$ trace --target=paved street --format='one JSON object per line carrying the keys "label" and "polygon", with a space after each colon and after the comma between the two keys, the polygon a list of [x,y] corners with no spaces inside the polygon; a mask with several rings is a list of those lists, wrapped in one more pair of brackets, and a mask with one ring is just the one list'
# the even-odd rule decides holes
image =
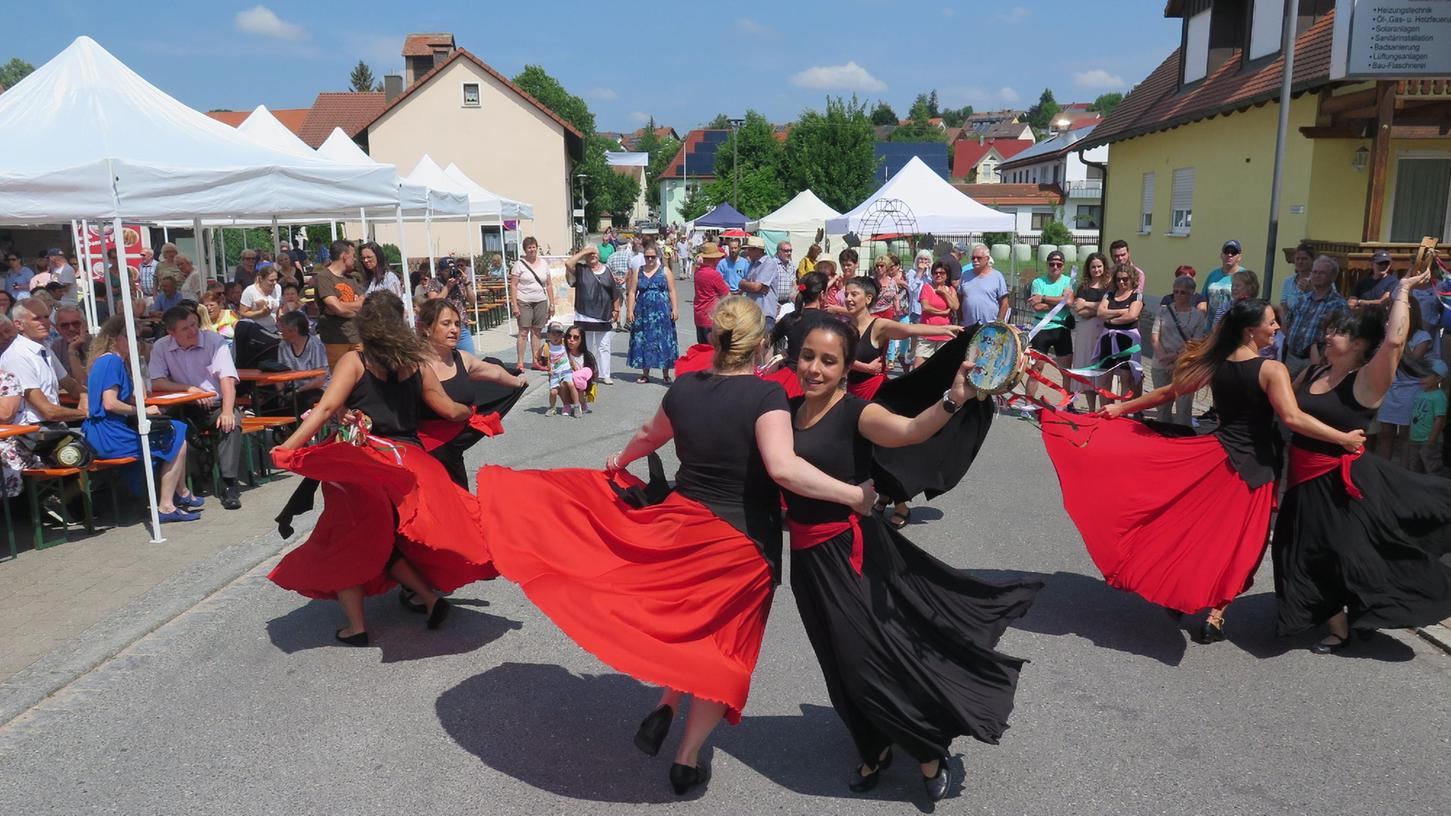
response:
{"label": "paved street", "polygon": [[[829,703],[787,587],[780,588],[744,723],[718,729],[709,758],[715,779],[695,802],[677,804],[665,780],[669,757],[643,758],[629,742],[637,722],[654,704],[655,691],[608,670],[569,641],[505,580],[465,587],[444,630],[429,633],[389,595],[368,603],[374,647],[348,650],[331,641],[342,620],[335,603],[307,601],[266,581],[274,556],[0,728],[0,812],[7,814],[235,814],[836,813],[899,813],[928,808],[910,763],[898,762],[875,793],[859,798],[845,789],[853,752]],[[960,740],[953,746],[966,783],[939,808],[944,813],[1103,814],[1438,814],[1451,798],[1445,758],[1451,754],[1451,658],[1408,632],[1385,633],[1339,657],[1315,657],[1303,648],[1314,638],[1275,639],[1270,569],[1229,613],[1230,642],[1197,647],[1160,610],[1102,584],[1062,509],[1057,484],[1032,425],[1000,419],[968,479],[954,492],[916,510],[908,535],[947,560],[993,575],[1037,574],[1048,583],[1033,611],[1003,638],[1003,651],[1032,659],[1024,671],[1012,727],[999,747]],[[544,417],[542,389],[531,392],[506,422],[507,434],[477,446],[471,460],[521,467],[598,466],[657,405],[664,386],[634,384],[617,373],[589,418]],[[626,335],[616,335],[617,368],[622,370]]]}

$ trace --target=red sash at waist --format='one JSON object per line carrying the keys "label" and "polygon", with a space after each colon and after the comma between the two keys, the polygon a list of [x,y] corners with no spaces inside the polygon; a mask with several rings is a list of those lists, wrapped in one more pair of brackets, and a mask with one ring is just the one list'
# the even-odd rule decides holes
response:
{"label": "red sash at waist", "polygon": [[852,550],[848,561],[857,575],[862,574],[863,556],[863,539],[858,514],[852,513],[847,520],[817,524],[805,524],[788,519],[788,528],[790,536],[790,545],[792,550],[803,550],[815,547],[849,530],[853,533]]}
{"label": "red sash at waist", "polygon": [[848,392],[855,396],[868,401],[872,400],[881,386],[888,380],[885,374],[877,374],[863,381],[848,384]]}
{"label": "red sash at waist", "polygon": [[1309,451],[1299,447],[1290,446],[1288,485],[1289,489],[1319,477],[1338,468],[1348,495],[1356,499],[1363,499],[1363,494],[1352,480],[1351,465],[1364,454],[1364,447],[1353,453],[1334,456]]}
{"label": "red sash at waist", "polygon": [[426,451],[431,451],[451,441],[467,427],[489,437],[503,433],[502,422],[497,411],[486,414],[473,413],[468,420],[463,422],[455,422],[441,419],[421,420],[418,424],[419,437]]}

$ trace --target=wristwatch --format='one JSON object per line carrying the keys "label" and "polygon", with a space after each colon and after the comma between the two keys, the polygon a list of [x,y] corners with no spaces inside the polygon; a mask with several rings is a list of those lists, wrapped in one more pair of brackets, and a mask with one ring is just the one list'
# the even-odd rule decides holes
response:
{"label": "wristwatch", "polygon": [[942,398],[942,408],[949,414],[955,414],[961,408],[961,404],[952,401],[951,396],[951,390],[949,389],[944,391]]}

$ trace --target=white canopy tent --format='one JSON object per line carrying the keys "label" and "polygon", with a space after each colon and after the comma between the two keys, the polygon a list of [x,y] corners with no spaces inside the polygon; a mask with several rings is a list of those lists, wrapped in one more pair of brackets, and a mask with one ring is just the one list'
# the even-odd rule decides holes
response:
{"label": "white canopy tent", "polygon": [[[141,222],[336,211],[363,206],[396,205],[395,171],[385,166],[349,165],[272,150],[231,127],[193,110],[146,82],[90,38],[84,35],[0,97],[0,154],[6,158],[0,173],[0,224],[56,224],[78,219],[111,222],[115,235],[123,232],[123,219]],[[138,354],[130,362],[154,542],[161,539],[144,401],[146,392]],[[116,241],[129,347],[138,349],[124,241]]]}
{"label": "white canopy tent", "polygon": [[991,231],[1013,232],[1015,228],[1015,216],[989,208],[957,190],[947,181],[914,156],[904,167],[866,200],[848,213],[826,221],[826,232],[833,234],[860,233],[867,222],[867,213],[879,202],[890,200],[904,202],[913,214],[916,232],[946,235],[961,235]]}
{"label": "white canopy tent", "polygon": [[[828,234],[825,226],[830,219],[842,217],[840,213],[822,201],[810,189],[800,192],[782,207],[758,220],[747,222],[746,230],[764,234],[770,244],[788,239],[793,242],[796,258],[806,257],[806,247],[816,240],[818,229]],[[768,246],[768,250],[774,251],[774,246]]]}

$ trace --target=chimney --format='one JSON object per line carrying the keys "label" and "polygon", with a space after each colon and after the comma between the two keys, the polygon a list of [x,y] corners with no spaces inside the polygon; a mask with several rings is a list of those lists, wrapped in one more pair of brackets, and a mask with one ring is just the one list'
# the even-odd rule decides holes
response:
{"label": "chimney", "polygon": [[403,89],[403,76],[396,74],[388,74],[383,77],[383,85],[385,97],[385,102],[390,103],[402,93]]}

